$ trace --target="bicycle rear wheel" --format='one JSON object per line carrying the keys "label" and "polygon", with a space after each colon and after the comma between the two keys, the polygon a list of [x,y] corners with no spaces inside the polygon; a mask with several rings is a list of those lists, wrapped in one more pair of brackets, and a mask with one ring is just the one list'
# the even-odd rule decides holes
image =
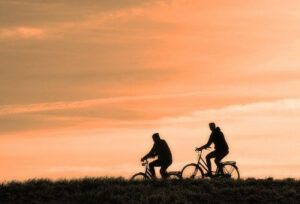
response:
{"label": "bicycle rear wheel", "polygon": [[197,164],[193,163],[191,164],[189,164],[184,167],[181,172],[181,177],[184,179],[200,179],[204,178],[204,174],[203,171]]}
{"label": "bicycle rear wheel", "polygon": [[240,174],[237,166],[233,164],[225,164],[225,166],[224,164],[222,168],[223,170],[223,176],[227,178],[235,179],[236,180],[240,179]]}
{"label": "bicycle rear wheel", "polygon": [[148,179],[147,175],[144,173],[140,172],[140,173],[135,174],[129,179],[132,181],[140,181]]}

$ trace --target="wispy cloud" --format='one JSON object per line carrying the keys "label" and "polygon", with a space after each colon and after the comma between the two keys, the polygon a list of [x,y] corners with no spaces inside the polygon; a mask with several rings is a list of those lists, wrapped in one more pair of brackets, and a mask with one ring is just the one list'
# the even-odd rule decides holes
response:
{"label": "wispy cloud", "polygon": [[89,100],[73,101],[68,101],[48,103],[43,103],[24,105],[8,105],[0,106],[0,115],[18,114],[38,112],[48,111],[55,110],[64,110],[84,108],[88,107],[95,106],[102,104],[107,104],[123,102],[127,101],[150,100],[158,100],[166,98],[174,98],[199,95],[208,94],[207,92],[192,92],[188,93],[184,93],[164,94],[153,95],[131,96],[115,97],[107,98],[93,99]]}
{"label": "wispy cloud", "polygon": [[41,28],[30,27],[20,26],[22,27],[8,28],[4,28],[0,29],[0,38],[13,38],[30,39],[41,39],[45,37],[46,36],[46,32],[45,30]]}
{"label": "wispy cloud", "polygon": [[45,22],[44,26],[36,26],[34,27],[22,25],[11,27],[13,26],[4,27],[0,28],[0,38],[8,38],[31,39],[38,39],[54,37],[62,37],[68,33],[77,34],[83,32],[87,32],[91,30],[104,28],[107,23],[111,23],[115,21],[128,21],[129,18],[141,16],[144,12],[144,8],[141,6],[134,6],[136,7],[122,8],[115,10],[111,10],[103,11],[99,13],[85,14],[81,16],[81,20],[66,20],[60,19],[55,22],[49,23]]}
{"label": "wispy cloud", "polygon": [[[167,117],[160,120],[161,124],[173,124],[173,125],[185,123],[196,123],[213,121],[217,120],[217,121],[229,123],[233,121],[241,121],[241,119],[249,122],[249,120],[263,118],[263,119],[270,118],[278,116],[280,118],[289,118],[296,123],[297,120],[292,119],[293,117],[299,120],[298,117],[300,113],[300,98],[291,98],[289,99],[284,99],[268,101],[258,102],[247,104],[237,104],[215,109],[210,109],[194,111],[192,113],[174,117]],[[266,119],[265,122],[269,122]]]}

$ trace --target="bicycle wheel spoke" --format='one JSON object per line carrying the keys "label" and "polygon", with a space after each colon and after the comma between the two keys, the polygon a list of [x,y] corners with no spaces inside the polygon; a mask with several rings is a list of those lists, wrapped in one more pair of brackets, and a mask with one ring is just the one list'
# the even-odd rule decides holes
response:
{"label": "bicycle wheel spoke", "polygon": [[231,173],[235,170],[234,169],[231,165],[229,171],[225,166],[224,168],[225,172],[229,174],[233,174]]}
{"label": "bicycle wheel spoke", "polygon": [[197,173],[197,169],[195,167],[195,169],[191,176],[195,177]]}
{"label": "bicycle wheel spoke", "polygon": [[239,173],[237,167],[233,165],[229,164],[223,166],[223,170],[224,176],[227,176],[233,179],[239,179]]}

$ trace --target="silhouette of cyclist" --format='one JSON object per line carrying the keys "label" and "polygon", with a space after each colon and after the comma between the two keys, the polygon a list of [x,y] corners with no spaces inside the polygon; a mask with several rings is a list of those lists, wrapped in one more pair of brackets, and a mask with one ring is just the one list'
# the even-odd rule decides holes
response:
{"label": "silhouette of cyclist", "polygon": [[161,167],[160,169],[160,173],[162,177],[162,178],[166,178],[168,175],[166,171],[168,167],[172,164],[172,155],[169,147],[165,140],[161,139],[159,135],[159,133],[156,133],[152,135],[152,138],[154,142],[154,144],[152,148],[149,153],[144,156],[141,160],[142,161],[152,157],[158,156],[158,159],[153,161],[149,164],[149,168],[151,173],[154,178],[156,178],[155,170],[154,167]]}
{"label": "silhouette of cyclist", "polygon": [[212,132],[207,143],[199,148],[196,148],[196,151],[200,151],[204,149],[207,149],[214,142],[215,150],[211,152],[206,156],[206,160],[208,169],[208,174],[207,172],[206,176],[212,176],[211,168],[211,164],[210,160],[213,158],[215,158],[215,162],[218,168],[219,166],[221,161],[229,152],[229,148],[224,136],[224,135],[219,127],[216,127],[215,123],[210,123],[209,125],[210,129]]}

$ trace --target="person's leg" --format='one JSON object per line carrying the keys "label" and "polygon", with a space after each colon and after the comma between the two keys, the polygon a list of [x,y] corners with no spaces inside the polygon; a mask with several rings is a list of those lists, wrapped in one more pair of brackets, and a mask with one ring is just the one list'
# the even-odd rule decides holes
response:
{"label": "person's leg", "polygon": [[208,169],[208,175],[211,175],[211,160],[210,162],[211,159],[216,157],[217,156],[216,151],[214,151],[210,153],[206,156],[206,161]]}
{"label": "person's leg", "polygon": [[156,177],[155,171],[154,167],[159,166],[161,166],[161,162],[159,160],[155,160],[150,163],[149,164],[149,169],[151,173],[151,174],[155,179]]}
{"label": "person's leg", "polygon": [[221,173],[223,173],[220,165],[221,161],[229,152],[228,151],[224,151],[222,152],[218,152],[216,158],[215,159],[215,163],[219,170],[221,170]]}
{"label": "person's leg", "polygon": [[160,171],[160,173],[162,177],[163,178],[167,178],[168,176],[167,169],[171,164],[171,162],[165,162],[163,163],[162,163]]}

